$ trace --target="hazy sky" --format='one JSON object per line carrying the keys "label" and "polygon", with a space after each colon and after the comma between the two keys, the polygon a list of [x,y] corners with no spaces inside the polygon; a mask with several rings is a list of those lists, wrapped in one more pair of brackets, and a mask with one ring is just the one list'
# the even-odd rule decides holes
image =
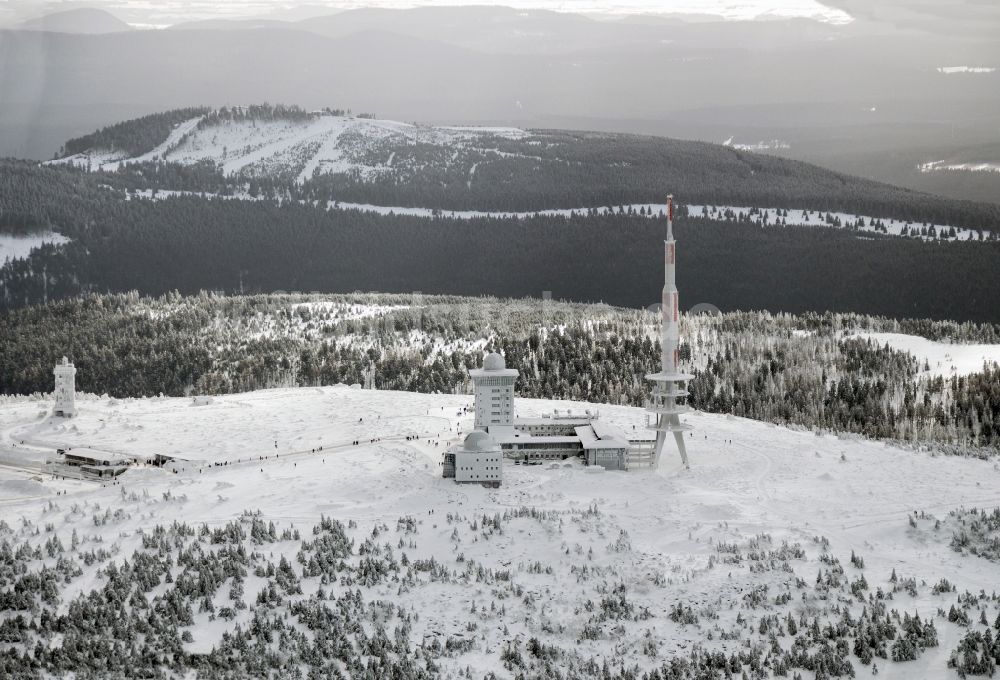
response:
{"label": "hazy sky", "polygon": [[183,21],[218,18],[270,17],[291,19],[326,13],[335,10],[366,6],[383,7],[410,7],[418,5],[446,6],[476,4],[494,4],[529,9],[543,9],[592,13],[662,13],[713,14],[727,19],[742,20],[772,17],[807,17],[839,23],[850,21],[850,15],[812,0],[514,0],[492,3],[481,0],[429,0],[425,1],[391,0],[308,0],[301,2],[286,0],[63,0],[56,2],[44,2],[37,0],[0,0],[0,18],[9,21],[74,7],[98,7],[109,10],[120,18],[136,25],[167,25]]}

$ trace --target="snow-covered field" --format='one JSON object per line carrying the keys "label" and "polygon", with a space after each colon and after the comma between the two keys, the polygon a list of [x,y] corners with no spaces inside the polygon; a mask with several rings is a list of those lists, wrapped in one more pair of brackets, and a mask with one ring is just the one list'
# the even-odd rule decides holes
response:
{"label": "snow-covered field", "polygon": [[1000,162],[951,162],[944,160],[930,161],[919,165],[918,169],[923,173],[947,171],[984,172],[1000,173]]}
{"label": "snow-covered field", "polygon": [[47,232],[28,236],[16,236],[5,234],[0,234],[0,266],[10,259],[26,258],[32,250],[46,243],[57,245],[68,242],[70,240],[60,234],[52,232]]}
{"label": "snow-covered field", "polygon": [[[0,431],[7,454],[30,447],[81,446],[143,454],[162,453],[187,459],[163,470],[150,468],[130,470],[115,485],[51,479],[47,475],[0,467],[0,512],[21,539],[41,543],[57,535],[67,547],[74,529],[87,550],[101,537],[118,562],[142,547],[142,532],[176,521],[217,528],[253,509],[281,530],[293,526],[306,536],[323,515],[342,521],[356,545],[373,536],[410,560],[434,560],[457,577],[380,580],[359,590],[366,601],[385,600],[413,614],[410,644],[463,638],[469,647],[435,661],[452,677],[469,666],[477,678],[492,670],[507,678],[499,653],[532,637],[563,650],[565,655],[649,668],[675,655],[687,656],[694,646],[738,653],[769,642],[770,617],[836,623],[847,610],[856,618],[872,601],[934,621],[941,645],[924,650],[917,661],[896,664],[876,658],[881,678],[949,677],[946,659],[965,630],[938,615],[956,601],[953,594],[930,587],[946,577],[962,593],[996,590],[1000,565],[949,549],[947,531],[935,531],[933,519],[956,507],[1000,505],[1000,471],[994,462],[968,458],[947,458],[866,441],[790,430],[724,415],[691,415],[694,431],[688,441],[692,470],[684,471],[673,454],[659,470],[592,474],[575,461],[531,468],[507,464],[501,489],[460,486],[440,478],[439,456],[472,422],[460,413],[472,397],[325,388],[274,390],[205,399],[81,400],[78,419],[57,422],[42,415],[44,403],[28,400],[0,405]],[[254,607],[228,622],[197,612],[188,651],[209,651],[236,623],[246,627]],[[600,406],[601,416],[629,430],[645,423],[642,409]],[[64,587],[64,600],[104,583],[96,563]],[[517,400],[522,416],[583,404]],[[265,545],[272,561],[284,554],[294,566],[298,540]],[[246,600],[252,604],[266,580],[251,575],[246,581]],[[891,573],[914,582],[909,594],[889,581]],[[318,589],[315,577],[302,579],[302,599]],[[837,576],[842,585],[817,584],[817,573]],[[354,588],[333,582],[325,587],[331,596]],[[794,639],[783,631],[773,642],[786,650]],[[853,595],[845,588],[863,576],[867,584]],[[214,595],[218,608],[228,600],[224,586]],[[997,604],[981,604],[992,622]],[[857,673],[872,673],[851,655]],[[30,526],[52,525],[34,538]],[[864,560],[861,567],[849,560],[852,551]]]}
{"label": "snow-covered field", "polygon": [[933,341],[922,337],[896,333],[863,333],[856,336],[874,341],[881,345],[887,344],[894,349],[910,353],[920,362],[922,369],[925,362],[929,369],[925,375],[946,377],[967,375],[981,372],[985,364],[1000,364],[1000,345],[986,344],[957,344]]}

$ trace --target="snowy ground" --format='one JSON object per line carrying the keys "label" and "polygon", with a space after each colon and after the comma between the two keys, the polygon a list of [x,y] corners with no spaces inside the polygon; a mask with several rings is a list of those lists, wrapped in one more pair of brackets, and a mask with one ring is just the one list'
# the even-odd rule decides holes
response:
{"label": "snowy ground", "polygon": [[4,234],[0,234],[0,265],[11,259],[26,258],[32,250],[46,243],[57,245],[70,241],[65,237],[52,231],[28,236],[16,236]]}
{"label": "snowy ground", "polygon": [[[523,595],[505,599],[501,589],[480,583],[423,582],[402,590],[394,582],[372,586],[365,598],[381,597],[420,613],[411,640],[476,630],[473,650],[440,662],[453,673],[470,666],[478,675],[501,669],[497,654],[505,641],[533,637],[583,653],[648,666],[699,644],[734,652],[755,638],[758,615],[838,617],[827,608],[835,602],[859,612],[862,604],[841,598],[817,598],[812,588],[823,552],[838,558],[851,579],[863,573],[871,586],[891,590],[890,572],[916,579],[917,596],[896,592],[890,606],[934,618],[942,642],[911,663],[891,664],[878,659],[881,678],[947,677],[946,660],[963,630],[934,615],[955,601],[951,594],[934,594],[929,586],[945,576],[962,591],[995,590],[1000,566],[953,550],[929,525],[909,526],[907,514],[920,510],[940,517],[955,507],[1000,505],[1000,471],[995,463],[969,458],[945,458],[860,440],[790,430],[733,417],[695,414],[687,419],[695,428],[687,443],[693,469],[684,472],[674,454],[657,470],[594,474],[575,463],[533,467],[505,466],[503,488],[490,490],[440,479],[441,451],[472,424],[459,410],[471,404],[471,396],[397,393],[332,387],[274,390],[206,399],[80,400],[80,416],[72,421],[52,420],[41,413],[46,403],[28,400],[0,405],[0,433],[6,460],[22,454],[29,463],[47,448],[69,445],[148,454],[163,453],[190,459],[172,469],[138,469],[127,472],[116,486],[52,478],[0,466],[0,512],[7,521],[49,523],[67,546],[70,531],[103,531],[122,557],[141,546],[138,530],[178,520],[218,527],[256,508],[264,521],[308,530],[323,515],[358,524],[351,534],[359,542],[384,523],[394,543],[399,518],[414,517],[417,531],[406,536],[409,559],[431,558],[458,570],[467,562],[510,572]],[[597,639],[577,642],[589,616],[587,606],[620,582],[637,607],[648,607],[651,617],[606,624]],[[732,545],[748,556],[755,545],[776,548],[786,541],[805,550],[802,557],[785,559],[788,570],[751,559],[727,560]],[[522,508],[551,512],[546,519],[511,519],[500,534],[473,527],[474,519]],[[218,642],[223,626],[199,613],[189,650],[205,651]],[[643,427],[645,415],[641,409],[599,406],[601,416],[629,430]],[[99,530],[69,506],[125,511]],[[521,415],[586,404],[517,400]],[[684,624],[666,616],[677,603],[692,607],[699,622]],[[747,606],[747,596],[761,584],[769,587],[762,611]],[[750,622],[738,640],[721,640],[721,633],[735,628],[738,613]],[[641,652],[647,630],[659,644],[656,658]],[[247,600],[252,602],[262,580],[247,581]],[[863,572],[847,560],[852,550],[865,559]],[[270,548],[293,555],[298,546],[277,543]],[[92,571],[71,588],[101,581]],[[499,596],[506,614],[485,611]],[[790,591],[791,602],[775,605],[774,596]],[[871,673],[854,659],[859,674]],[[536,561],[553,572],[532,568]]]}
{"label": "snowy ground", "polygon": [[983,371],[984,363],[1000,364],[1000,345],[982,344],[957,344],[933,341],[922,337],[895,333],[865,333],[855,336],[872,340],[882,345],[887,344],[894,349],[909,353],[919,360],[922,369],[925,361],[929,368],[925,375],[946,377],[966,375]]}
{"label": "snowy ground", "polygon": [[[911,237],[927,240],[946,240],[950,225],[930,224],[847,213],[812,210],[765,208],[743,206],[705,205],[688,204],[688,215],[722,221],[737,221],[741,216],[760,225],[773,225],[781,223],[790,226],[854,227],[863,232],[877,232],[876,221],[890,235],[900,236],[905,227]],[[326,204],[327,209],[352,210],[388,215],[403,215],[464,220],[483,218],[514,218],[523,219],[540,216],[582,217],[592,213],[598,215],[616,214],[623,211],[650,217],[663,216],[666,204],[650,203],[636,203],[614,206],[584,206],[573,208],[518,211],[451,210],[406,206],[390,206],[342,201],[331,201]],[[128,194],[129,199],[162,200],[175,196],[192,195],[229,200],[261,200],[246,194],[223,196],[202,192],[167,190],[138,190]],[[956,227],[955,240],[975,240],[979,238],[979,231]],[[919,236],[916,232],[934,227],[935,236]],[[993,232],[983,230],[984,239]]]}

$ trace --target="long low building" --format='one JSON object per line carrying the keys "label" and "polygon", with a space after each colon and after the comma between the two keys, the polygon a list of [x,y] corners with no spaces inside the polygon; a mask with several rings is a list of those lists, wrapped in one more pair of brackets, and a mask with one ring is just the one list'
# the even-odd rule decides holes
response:
{"label": "long low building", "polygon": [[63,461],[68,466],[77,467],[86,474],[97,477],[114,477],[124,473],[134,461],[128,456],[120,454],[80,447],[76,447],[62,451]]}
{"label": "long low building", "polygon": [[559,460],[581,455],[583,450],[580,438],[576,436],[520,434],[516,432],[511,435],[496,438],[506,457],[516,459],[528,461],[533,460]]}

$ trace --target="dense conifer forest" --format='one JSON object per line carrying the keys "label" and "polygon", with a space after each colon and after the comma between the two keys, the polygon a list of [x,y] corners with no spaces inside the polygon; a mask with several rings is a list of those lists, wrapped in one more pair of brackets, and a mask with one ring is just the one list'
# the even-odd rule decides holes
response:
{"label": "dense conifer forest", "polygon": [[[189,195],[155,200],[125,200],[94,175],[13,163],[0,176],[0,220],[11,231],[35,227],[55,230],[73,240],[64,246],[44,248],[0,268],[0,310],[87,293],[138,290],[146,294],[208,290],[239,292],[371,290],[473,295],[536,296],[549,289],[558,297],[640,307],[658,300],[664,220],[633,214],[484,218],[457,220],[321,209],[296,202],[207,199]],[[711,303],[722,309],[767,309],[773,311],[852,311],[898,317],[999,321],[1000,308],[988,302],[1000,298],[1000,280],[994,275],[1000,252],[999,242],[925,242],[894,237],[860,236],[844,229],[771,226],[761,228],[750,220],[722,222],[688,216],[675,225],[680,248],[679,284],[688,303]]]}
{"label": "dense conifer forest", "polygon": [[[478,366],[486,349],[503,351],[509,365],[521,371],[516,388],[522,397],[556,398],[641,406],[647,401],[649,385],[642,377],[658,365],[657,316],[643,311],[533,300],[512,301],[404,295],[189,297],[171,294],[155,299],[131,295],[95,296],[26,308],[0,316],[0,386],[5,394],[42,393],[52,390],[51,366],[67,354],[78,367],[77,386],[84,391],[121,397],[227,393],[282,386],[363,384],[380,389],[452,393],[469,392],[467,370]],[[1000,326],[920,320],[899,321],[849,314],[774,315],[754,312],[685,317],[682,332],[684,358],[695,371],[690,401],[695,408],[778,423],[918,443],[937,443],[986,456],[1000,447],[1000,367],[993,365],[969,376],[936,377],[911,356],[856,336],[864,332],[898,332],[957,342],[1000,343]]]}
{"label": "dense conifer forest", "polygon": [[209,110],[204,107],[193,107],[168,111],[114,124],[84,136],[68,140],[58,156],[67,156],[93,149],[119,151],[129,156],[140,155],[151,150],[164,141],[175,126],[179,123],[199,115],[207,114]]}

